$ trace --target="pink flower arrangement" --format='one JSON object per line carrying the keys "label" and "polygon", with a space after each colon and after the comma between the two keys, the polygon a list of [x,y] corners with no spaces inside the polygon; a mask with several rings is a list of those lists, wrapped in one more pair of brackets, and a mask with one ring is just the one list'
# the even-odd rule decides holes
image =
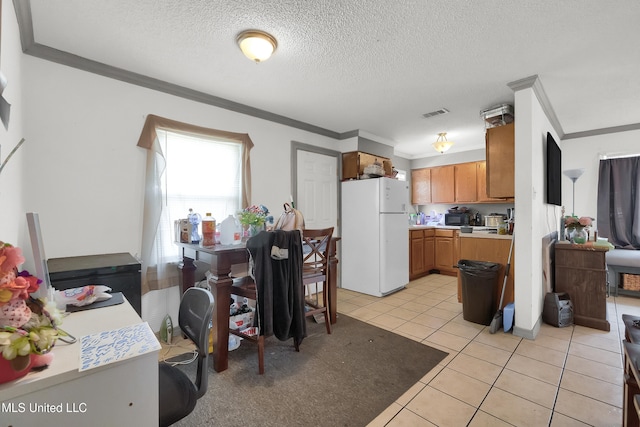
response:
{"label": "pink flower arrangement", "polygon": [[569,216],[565,216],[565,228],[570,230],[587,228],[591,226],[594,219],[590,217],[585,217]]}
{"label": "pink flower arrangement", "polygon": [[24,300],[28,299],[30,293],[36,292],[39,287],[40,280],[25,271],[17,273],[17,267],[22,264],[25,260],[21,252],[20,248],[14,247],[9,244],[0,242],[0,308],[12,300]]}
{"label": "pink flower arrangement", "polygon": [[32,354],[42,355],[50,351],[58,337],[66,334],[57,328],[57,324],[61,322],[61,316],[55,305],[44,300],[36,300],[30,294],[38,290],[41,280],[24,271],[18,272],[18,268],[25,260],[20,249],[0,240],[0,356],[7,360],[26,357]]}

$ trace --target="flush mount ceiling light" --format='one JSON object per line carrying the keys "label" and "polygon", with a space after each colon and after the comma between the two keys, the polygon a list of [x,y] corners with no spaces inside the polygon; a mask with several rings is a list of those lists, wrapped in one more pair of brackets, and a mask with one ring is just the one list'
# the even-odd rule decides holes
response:
{"label": "flush mount ceiling light", "polygon": [[446,139],[446,132],[443,132],[438,134],[439,135],[437,140],[432,145],[437,152],[443,153],[450,149],[453,144],[453,142]]}
{"label": "flush mount ceiling light", "polygon": [[257,63],[268,60],[277,47],[277,42],[275,38],[269,34],[265,32],[257,30],[247,30],[242,32],[238,35],[236,40],[240,48],[246,57]]}

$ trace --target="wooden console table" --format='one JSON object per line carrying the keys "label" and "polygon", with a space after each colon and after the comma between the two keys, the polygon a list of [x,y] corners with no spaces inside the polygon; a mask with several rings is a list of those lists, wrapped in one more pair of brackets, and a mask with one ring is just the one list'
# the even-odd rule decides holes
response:
{"label": "wooden console table", "polygon": [[555,292],[567,292],[573,305],[574,315],[574,324],[609,331],[610,325],[607,319],[606,307],[607,287],[606,253],[608,248],[603,248],[565,243],[556,243],[555,248]]}
{"label": "wooden console table", "polygon": [[[230,276],[232,265],[248,263],[249,255],[244,243],[236,245],[216,245],[210,248],[205,248],[195,244],[175,243],[182,248],[183,255],[182,276],[182,291],[195,285],[195,270],[194,259],[199,259],[199,253],[204,253],[211,256],[210,269],[213,279],[209,281],[215,301],[213,334],[214,334],[213,364],[215,372],[221,372],[228,368],[229,311],[229,303],[231,296],[232,280]],[[331,323],[335,324],[337,320],[337,270],[336,243],[341,238],[332,238],[330,250],[329,265],[328,296],[329,312]],[[193,258],[184,255],[187,249],[195,253]]]}

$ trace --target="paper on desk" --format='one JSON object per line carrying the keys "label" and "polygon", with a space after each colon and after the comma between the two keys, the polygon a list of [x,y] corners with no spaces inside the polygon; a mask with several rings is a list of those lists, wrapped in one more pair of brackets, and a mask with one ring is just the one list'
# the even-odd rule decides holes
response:
{"label": "paper on desk", "polygon": [[161,347],[155,335],[152,331],[147,322],[145,322],[113,330],[98,333],[81,337],[80,341],[81,343],[79,367],[80,372],[124,360],[151,352],[159,350]]}

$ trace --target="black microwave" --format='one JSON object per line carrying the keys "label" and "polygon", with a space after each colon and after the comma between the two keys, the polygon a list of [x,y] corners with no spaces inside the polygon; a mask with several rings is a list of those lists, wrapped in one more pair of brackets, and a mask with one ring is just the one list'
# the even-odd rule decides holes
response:
{"label": "black microwave", "polygon": [[445,225],[452,226],[457,226],[470,225],[470,213],[445,213]]}

